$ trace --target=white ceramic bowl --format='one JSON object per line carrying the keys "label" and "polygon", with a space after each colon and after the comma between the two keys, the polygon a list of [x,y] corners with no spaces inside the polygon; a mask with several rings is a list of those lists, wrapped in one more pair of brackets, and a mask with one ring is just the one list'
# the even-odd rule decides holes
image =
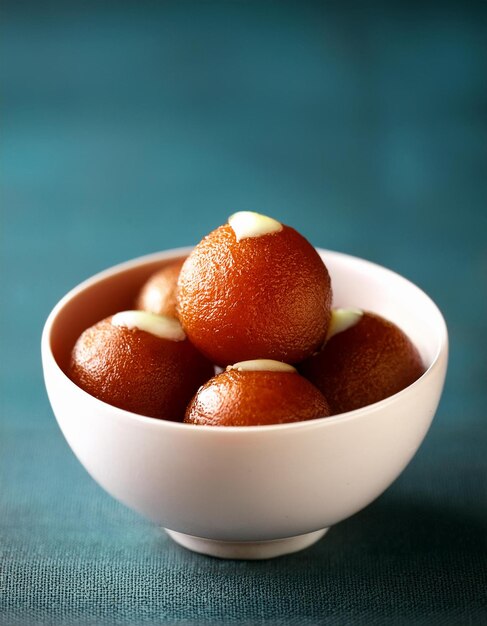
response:
{"label": "white ceramic bowl", "polygon": [[166,529],[176,541],[194,550],[216,556],[235,558],[268,558],[306,547],[322,536],[328,527],[356,513],[376,498],[398,477],[416,452],[430,426],[440,398],[447,366],[448,341],[445,321],[433,301],[414,284],[387,269],[358,258],[323,250],[319,251],[331,274],[335,306],[356,306],[376,312],[398,324],[418,347],[428,371],[409,388],[376,404],[341,415],[297,423],[250,427],[205,427],[148,418],[113,407],[80,390],[65,374],[71,348],[82,331],[97,321],[120,310],[131,308],[135,294],[148,276],[167,261],[187,254],[190,249],[178,249],[143,257],[102,272],[73,289],[55,306],[45,325],[42,340],[42,355],[46,387],[56,418],[69,445],[88,472],[109,494]]}

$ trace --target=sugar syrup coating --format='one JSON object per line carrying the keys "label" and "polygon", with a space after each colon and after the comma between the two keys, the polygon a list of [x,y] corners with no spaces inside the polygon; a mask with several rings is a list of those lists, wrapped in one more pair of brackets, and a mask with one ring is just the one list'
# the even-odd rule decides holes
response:
{"label": "sugar syrup coating", "polygon": [[418,379],[425,371],[419,352],[404,332],[393,323],[374,313],[364,312],[356,324],[332,336],[320,352],[299,365],[299,371],[322,391],[329,403],[333,415],[360,408],[382,400],[404,389]]}
{"label": "sugar syrup coating", "polygon": [[238,241],[234,231],[228,223],[208,234],[195,248],[182,267],[178,283],[178,303],[179,317],[185,331],[196,347],[216,364],[223,366],[237,361],[260,358],[270,358],[292,363],[301,361],[318,349],[324,341],[329,323],[332,294],[330,278],[327,269],[317,252],[305,238],[292,228],[284,225],[280,231],[257,236],[245,237]]}
{"label": "sugar syrup coating", "polygon": [[177,319],[177,283],[180,271],[186,258],[182,258],[169,263],[153,274],[143,286],[136,300],[136,308],[161,315],[166,315]]}
{"label": "sugar syrup coating", "polygon": [[288,423],[325,417],[330,414],[329,406],[323,394],[313,385],[297,373],[270,371],[249,371],[227,370],[214,377],[201,387],[187,408],[184,422],[209,426],[250,426]]}
{"label": "sugar syrup coating", "polygon": [[116,407],[150,417],[179,421],[183,419],[186,406],[200,385],[214,375],[213,365],[194,348],[187,338],[181,341],[176,341],[159,337],[143,330],[113,325],[111,316],[84,331],[73,348],[69,374],[74,383],[93,396]]}

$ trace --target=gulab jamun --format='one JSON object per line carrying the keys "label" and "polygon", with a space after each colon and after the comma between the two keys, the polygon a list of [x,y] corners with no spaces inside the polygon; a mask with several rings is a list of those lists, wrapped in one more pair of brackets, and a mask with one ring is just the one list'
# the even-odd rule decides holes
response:
{"label": "gulab jamun", "polygon": [[103,401],[119,408],[147,416],[181,422],[188,403],[200,385],[214,375],[214,366],[189,342],[178,320],[141,311],[124,311],[99,322],[82,333],[72,351],[69,374],[73,382],[90,394]]}
{"label": "gulab jamun", "polygon": [[143,286],[136,300],[136,308],[160,315],[165,315],[177,319],[177,283],[180,271],[186,258],[182,258],[167,264],[151,276]]}
{"label": "gulab jamun", "polygon": [[179,318],[192,343],[211,360],[221,366],[244,360],[266,358],[293,364],[301,361],[321,347],[326,335],[330,317],[332,294],[330,276],[320,256],[307,240],[294,229],[266,216],[250,212],[239,212],[230,217],[229,222],[210,233],[192,251],[181,269],[178,284],[178,304]]}
{"label": "gulab jamun", "polygon": [[328,416],[330,412],[326,399],[320,391],[307,380],[298,374],[295,368],[289,365],[271,360],[254,360],[234,364],[210,380],[200,388],[186,410],[185,422],[199,425],[220,426],[251,426],[288,423]]}
{"label": "gulab jamun", "polygon": [[341,310],[333,311],[329,336],[322,350],[299,365],[299,372],[319,388],[327,398],[333,415],[357,409],[382,400],[404,389],[418,379],[425,371],[419,352],[404,332],[393,323],[374,313],[355,309],[351,310]]}

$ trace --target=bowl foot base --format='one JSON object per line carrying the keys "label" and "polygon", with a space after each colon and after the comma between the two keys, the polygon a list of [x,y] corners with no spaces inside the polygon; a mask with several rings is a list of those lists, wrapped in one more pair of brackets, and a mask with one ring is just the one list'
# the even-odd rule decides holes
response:
{"label": "bowl foot base", "polygon": [[173,540],[187,549],[203,554],[219,558],[228,559],[258,560],[272,558],[299,551],[310,546],[319,540],[327,532],[328,528],[292,537],[265,541],[223,541],[198,537],[166,529],[165,530]]}

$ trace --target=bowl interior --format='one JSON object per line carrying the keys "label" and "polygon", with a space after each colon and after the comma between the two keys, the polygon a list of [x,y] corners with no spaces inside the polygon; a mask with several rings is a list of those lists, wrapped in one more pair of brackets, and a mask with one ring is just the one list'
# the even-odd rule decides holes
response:
{"label": "bowl interior", "polygon": [[413,342],[419,351],[427,370],[437,358],[442,349],[446,349],[447,339],[446,325],[441,313],[433,301],[418,287],[405,278],[390,270],[365,260],[338,253],[329,253],[322,250],[322,256],[330,272],[332,279],[334,307],[359,307],[379,314],[398,325]]}
{"label": "bowl interior", "polygon": [[66,373],[72,348],[80,335],[84,330],[101,320],[120,311],[134,309],[136,297],[142,285],[153,273],[168,263],[185,257],[190,249],[153,255],[125,263],[100,273],[82,283],[66,295],[56,308],[52,323],[50,335],[50,344],[54,358],[62,370]]}
{"label": "bowl interior", "polygon": [[[446,342],[446,328],[440,312],[430,298],[421,290],[406,279],[387,269],[362,259],[331,251],[319,250],[332,278],[333,296],[333,306],[351,306],[360,307],[380,314],[397,324],[410,338],[419,350],[426,368],[430,367],[438,355],[441,348]],[[151,274],[169,262],[186,256],[191,248],[187,248],[151,255],[122,264],[99,274],[81,284],[64,297],[51,314],[50,344],[54,358],[61,369],[66,372],[71,350],[79,335],[87,328],[102,319],[119,311],[133,308],[138,291]]]}

